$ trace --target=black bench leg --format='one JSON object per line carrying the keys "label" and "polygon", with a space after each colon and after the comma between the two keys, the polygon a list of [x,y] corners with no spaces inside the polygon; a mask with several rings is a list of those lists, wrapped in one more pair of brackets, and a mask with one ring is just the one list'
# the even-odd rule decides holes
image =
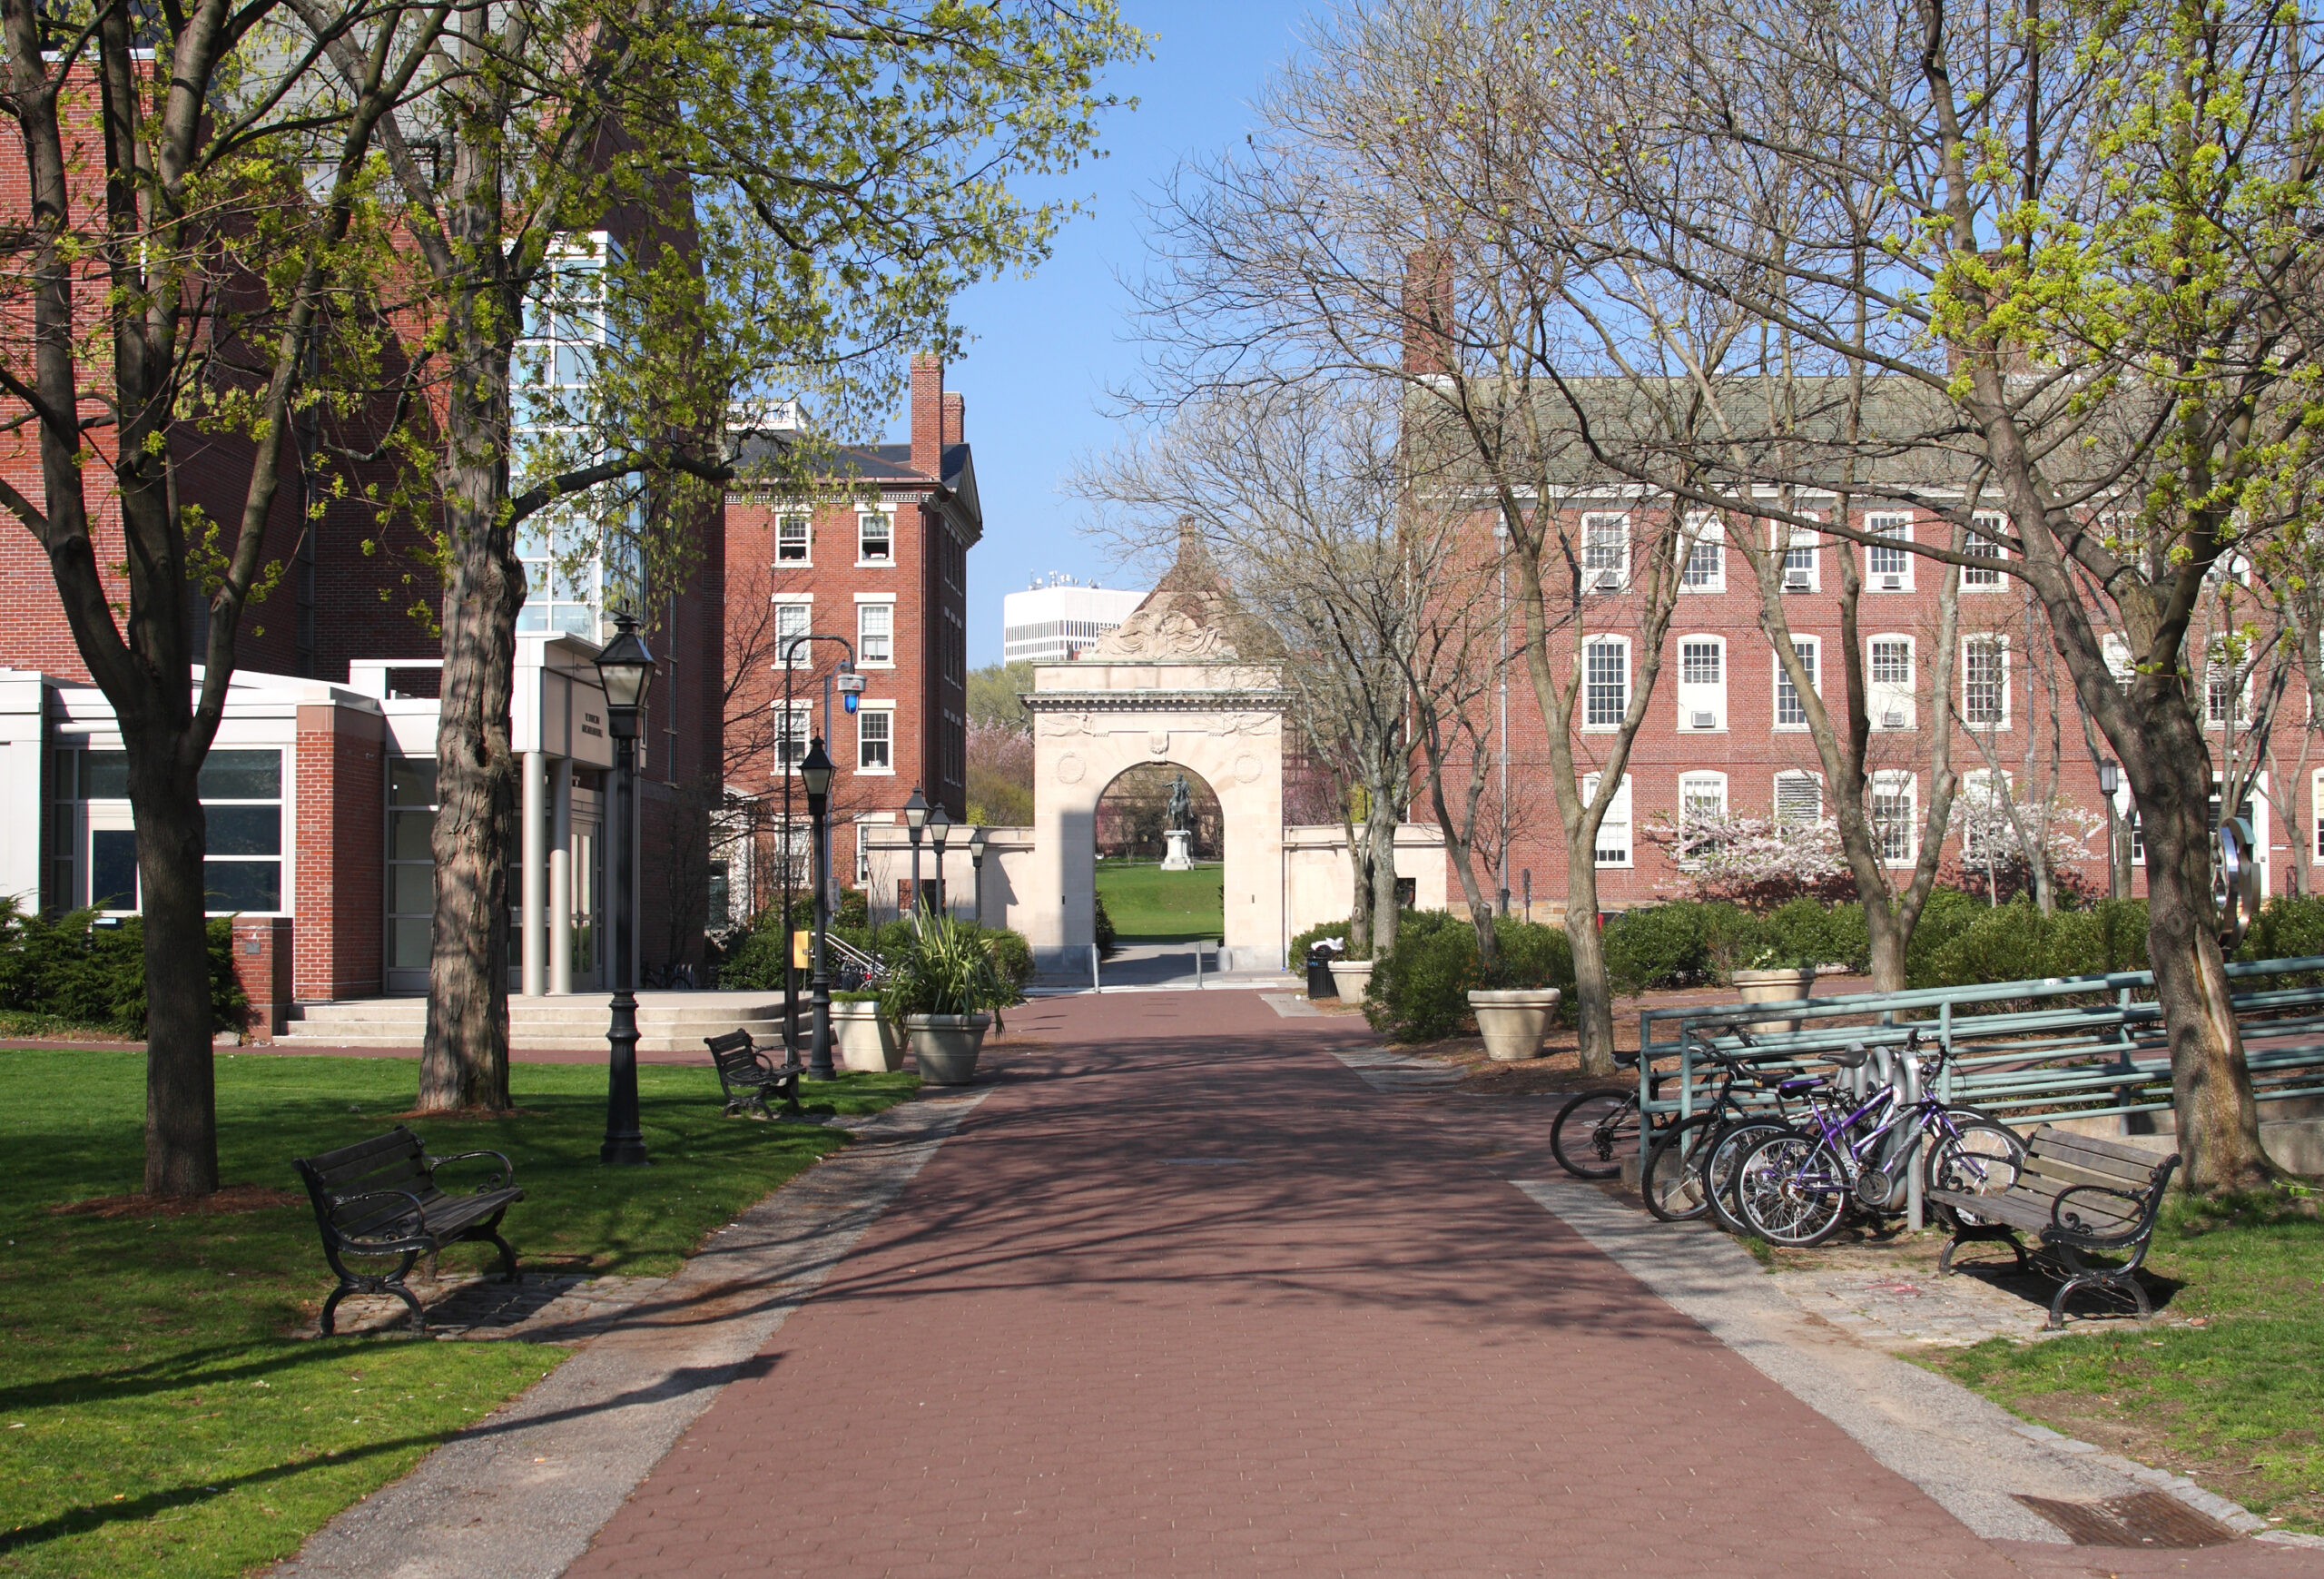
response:
{"label": "black bench leg", "polygon": [[1967,1243],[1998,1241],[2005,1243],[2014,1253],[2018,1271],[2024,1272],[2028,1267],[2027,1253],[2013,1230],[1989,1229],[1960,1229],[1948,1241],[1940,1254],[1938,1272],[1941,1277],[1953,1274],[1952,1261],[1955,1253]]}
{"label": "black bench leg", "polygon": [[335,1335],[335,1315],[337,1308],[349,1294],[357,1291],[352,1285],[342,1282],[329,1296],[322,1309],[320,1325],[320,1335],[327,1337]]}
{"label": "black bench leg", "polygon": [[518,1277],[516,1256],[511,1245],[495,1230],[486,1236],[499,1248],[501,1262],[501,1275],[504,1281],[514,1283]]}
{"label": "black bench leg", "polygon": [[399,1280],[387,1285],[386,1291],[393,1293],[401,1299],[409,1310],[413,1333],[424,1336],[428,1329],[423,1308],[419,1299]]}

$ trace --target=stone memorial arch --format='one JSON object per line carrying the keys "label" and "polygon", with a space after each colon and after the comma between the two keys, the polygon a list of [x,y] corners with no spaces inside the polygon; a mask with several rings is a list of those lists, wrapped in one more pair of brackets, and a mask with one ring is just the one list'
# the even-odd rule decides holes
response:
{"label": "stone memorial arch", "polygon": [[1219,802],[1223,833],[1222,970],[1280,970],[1285,944],[1283,834],[1285,697],[1277,667],[1243,660],[1232,637],[1225,590],[1191,535],[1182,539],[1177,563],[1125,623],[1069,663],[1038,666],[1028,699],[1035,722],[1035,826],[1027,931],[1039,965],[1046,971],[1086,971],[1094,933],[1095,826],[1098,800],[1119,773],[1144,764],[1169,764],[1206,783]]}

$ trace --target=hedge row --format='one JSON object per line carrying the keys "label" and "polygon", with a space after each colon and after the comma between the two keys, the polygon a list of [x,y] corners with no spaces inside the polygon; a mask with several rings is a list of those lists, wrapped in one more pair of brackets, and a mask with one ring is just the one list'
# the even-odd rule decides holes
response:
{"label": "hedge row", "polygon": [[1502,917],[1494,923],[1498,962],[1490,972],[1481,966],[1475,928],[1465,916],[1448,912],[1403,912],[1394,949],[1375,961],[1364,1008],[1372,1026],[1396,1041],[1428,1041],[1472,1031],[1475,1024],[1465,994],[1476,988],[1558,987],[1564,992],[1560,1011],[1571,1014],[1574,978],[1571,947],[1562,929]]}
{"label": "hedge row", "polygon": [[[26,915],[15,899],[0,899],[0,1010],[22,1014],[48,1016],[65,1023],[142,1039],[147,1028],[147,998],[141,918],[101,921],[94,912],[79,911],[51,919]],[[213,1031],[242,1030],[248,1003],[232,971],[231,921],[221,917],[207,923]]]}

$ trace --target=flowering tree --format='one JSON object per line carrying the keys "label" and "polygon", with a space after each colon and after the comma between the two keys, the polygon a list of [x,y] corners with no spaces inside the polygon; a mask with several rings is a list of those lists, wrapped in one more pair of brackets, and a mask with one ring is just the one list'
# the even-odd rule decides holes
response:
{"label": "flowering tree", "polygon": [[2014,799],[2006,775],[1974,772],[1965,776],[1955,806],[1955,824],[1962,836],[1959,874],[1965,887],[1981,880],[1993,904],[2032,884],[2035,873],[2047,873],[2046,881],[2054,884],[2080,864],[2096,858],[2091,841],[2102,836],[2107,825],[2104,816],[2054,794],[2041,802]]}
{"label": "flowering tree", "polygon": [[1667,850],[1690,898],[1733,903],[1755,912],[1767,912],[1791,899],[1846,888],[1849,873],[1840,849],[1838,830],[1833,819],[1775,819],[1690,804],[1652,818],[1643,834],[1645,841]]}

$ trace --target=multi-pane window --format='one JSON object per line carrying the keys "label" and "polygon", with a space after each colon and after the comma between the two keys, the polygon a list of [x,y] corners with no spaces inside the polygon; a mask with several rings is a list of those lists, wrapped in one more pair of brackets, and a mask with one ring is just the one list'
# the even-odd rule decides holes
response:
{"label": "multi-pane window", "polygon": [[2244,687],[2235,664],[2211,663],[2207,667],[2206,708],[2208,724],[2216,727],[2244,722],[2246,710],[2242,706]]}
{"label": "multi-pane window", "polygon": [[1619,638],[1602,638],[1590,642],[1585,647],[1585,728],[1618,728],[1623,721],[1628,703],[1628,642]]}
{"label": "multi-pane window", "polygon": [[1974,637],[1965,643],[1963,668],[1963,718],[1969,725],[1982,727],[2004,727],[2008,721],[2007,647],[2004,640],[1995,637]]}
{"label": "multi-pane window", "polygon": [[[207,913],[281,913],[283,905],[282,752],[271,749],[212,749],[199,772],[197,785],[207,830],[203,875]],[[87,885],[76,898],[94,909],[129,912],[142,909],[134,833],[127,814],[128,766],[125,752],[74,751],[59,754],[59,801],[84,803],[77,825],[85,827]],[[67,807],[58,824],[75,826]],[[113,803],[94,808],[85,803]]]}
{"label": "multi-pane window", "polygon": [[1962,829],[1964,860],[1977,863],[2008,856],[2016,837],[2011,820],[2012,798],[2008,775],[1996,775],[1988,770],[1975,770],[1964,775],[1956,804]]}
{"label": "multi-pane window", "polygon": [[[1981,514],[1974,518],[1978,530],[1966,534],[1962,549],[1966,557],[1999,563],[2006,555],[1996,538],[2004,528],[2004,518],[1998,514]],[[1964,566],[1961,577],[1961,586],[1965,590],[1999,588],[2003,580],[2002,572],[1989,565]],[[1979,533],[1991,533],[1991,538]]]}
{"label": "multi-pane window", "polygon": [[[1775,723],[1777,727],[1805,727],[1809,720],[1801,695],[1793,683],[1789,671],[1777,656],[1776,659],[1776,700]],[[1818,645],[1817,638],[1794,637],[1793,645],[1811,689],[1817,688]]]}
{"label": "multi-pane window", "polygon": [[[1631,781],[1626,774],[1608,804],[1594,843],[1594,864],[1600,867],[1629,867],[1631,864]],[[1595,774],[1585,776],[1581,792],[1585,800],[1595,800],[1602,777]]]}
{"label": "multi-pane window", "polygon": [[1681,775],[1678,786],[1682,822],[1689,831],[1677,854],[1681,862],[1699,859],[1712,853],[1718,844],[1714,835],[1702,830],[1702,824],[1723,819],[1727,811],[1727,780],[1723,774],[1708,772]]}
{"label": "multi-pane window", "polygon": [[[1784,584],[1787,590],[1815,590],[1817,584],[1817,537],[1815,531],[1807,528],[1791,527],[1786,536],[1783,566]],[[1777,529],[1780,532],[1786,529],[1779,525]]]}
{"label": "multi-pane window", "polygon": [[860,658],[866,664],[886,664],[892,662],[892,636],[894,607],[891,603],[866,603],[858,606]]}
{"label": "multi-pane window", "polygon": [[1910,517],[1899,515],[1869,517],[1866,527],[1873,536],[1891,540],[1873,543],[1868,548],[1867,570],[1875,588],[1885,590],[1909,589],[1911,553],[1901,545],[1911,540]]}
{"label": "multi-pane window", "polygon": [[1910,685],[1913,681],[1910,641],[1901,637],[1881,637],[1871,642],[1871,678],[1875,684],[1892,685]]}
{"label": "multi-pane window", "polygon": [[811,518],[804,514],[788,514],[778,518],[776,528],[776,558],[779,563],[804,563],[810,559],[811,536]]}
{"label": "multi-pane window", "polygon": [[807,644],[800,639],[808,636],[812,628],[812,605],[804,602],[783,601],[774,604],[775,627],[775,655],[778,666],[786,662],[795,666],[804,666],[812,663],[812,655]]}
{"label": "multi-pane window", "polygon": [[1681,647],[1681,684],[1715,686],[1722,683],[1723,656],[1721,644],[1714,640],[1698,639],[1683,642]]}
{"label": "multi-pane window", "polygon": [[881,511],[865,511],[858,516],[859,539],[859,563],[892,563],[892,518]]}
{"label": "multi-pane window", "polygon": [[1908,864],[1915,859],[1915,825],[1914,782],[1909,775],[1884,773],[1873,776],[1870,808],[1874,837],[1883,861],[1893,864]]}
{"label": "multi-pane window", "polygon": [[1688,522],[1688,552],[1681,577],[1681,589],[1705,591],[1723,589],[1723,548],[1717,523],[1707,518],[1698,518]]}
{"label": "multi-pane window", "polygon": [[1821,820],[1821,780],[1814,775],[1806,773],[1787,773],[1777,775],[1775,784],[1775,821],[1783,824],[1813,823]]}
{"label": "multi-pane window", "polygon": [[882,772],[891,771],[892,713],[885,709],[863,709],[857,714],[859,745],[858,770]]}
{"label": "multi-pane window", "polygon": [[1590,591],[1618,590],[1626,579],[1628,566],[1628,517],[1620,514],[1600,513],[1585,515],[1582,521],[1584,587]]}
{"label": "multi-pane window", "polygon": [[796,768],[807,754],[812,736],[812,708],[811,705],[794,705],[786,711],[779,701],[774,709],[777,716],[776,745],[777,772],[787,772]]}

